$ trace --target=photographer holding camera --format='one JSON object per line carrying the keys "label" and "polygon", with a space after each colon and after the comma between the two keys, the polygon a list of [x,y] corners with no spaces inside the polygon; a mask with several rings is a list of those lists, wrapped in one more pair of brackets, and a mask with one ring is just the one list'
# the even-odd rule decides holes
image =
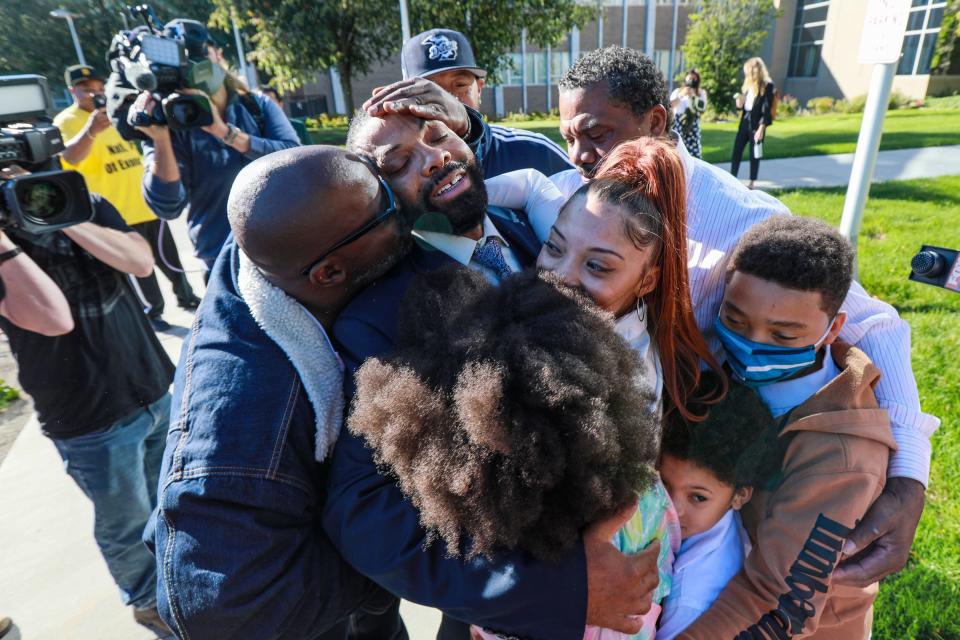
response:
{"label": "photographer holding camera", "polygon": [[670,96],[670,102],[674,115],[674,129],[681,138],[686,148],[693,157],[702,158],[701,131],[700,122],[702,114],[706,111],[707,99],[707,92],[701,88],[701,77],[697,69],[690,69],[685,76],[683,86],[674,89]]}
{"label": "photographer holding camera", "polygon": [[[65,148],[61,158],[65,167],[75,169],[82,174],[90,189],[108,199],[120,212],[125,222],[148,241],[157,265],[170,282],[180,307],[190,310],[198,307],[199,299],[194,293],[181,264],[173,237],[168,227],[160,222],[145,202],[141,190],[143,171],[141,155],[135,143],[124,140],[113,126],[105,108],[104,81],[91,67],[75,64],[65,71],[65,80],[75,103],[55,116],[54,123],[63,133]],[[137,279],[139,290],[147,307],[147,313],[155,330],[166,330],[170,327],[163,319],[164,299],[155,274],[152,270],[147,277]]]}
{"label": "photographer holding camera", "polygon": [[142,277],[152,272],[153,260],[148,243],[125,223],[116,209],[99,195],[91,195],[79,172],[58,170],[56,155],[64,151],[63,137],[50,118],[52,106],[45,78],[34,75],[0,76],[0,271],[6,295],[0,305],[0,328],[7,335],[22,389],[31,396],[42,432],[53,441],[67,472],[94,505],[94,537],[125,603],[132,606],[135,621],[164,636],[171,634],[156,611],[156,567],[153,557],[141,541],[141,534],[156,503],[158,479],[170,413],[169,387],[175,370],[131,290],[127,275]]}
{"label": "photographer holding camera", "polygon": [[[211,107],[212,123],[200,127],[171,129],[168,125],[155,123],[135,128],[150,138],[143,143],[145,168],[142,188],[148,204],[160,218],[173,219],[188,205],[188,226],[197,254],[206,264],[208,272],[228,236],[227,201],[233,180],[244,166],[266,154],[300,145],[297,136],[282,110],[267,97],[249,92],[240,80],[227,71],[207,29],[198,21],[179,19],[169,22],[164,29],[164,36],[183,40],[191,64],[198,67],[208,61],[212,64],[203,81],[191,88],[180,90],[182,94],[208,97]],[[148,91],[143,91],[130,108],[130,121],[148,122],[157,109],[157,98]]]}

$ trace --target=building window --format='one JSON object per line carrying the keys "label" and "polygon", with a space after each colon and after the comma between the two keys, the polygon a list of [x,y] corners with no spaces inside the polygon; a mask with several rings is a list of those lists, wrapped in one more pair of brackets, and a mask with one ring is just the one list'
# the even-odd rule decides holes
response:
{"label": "building window", "polygon": [[830,0],[798,0],[795,19],[788,73],[789,77],[816,77],[819,68],[821,53]]}
{"label": "building window", "polygon": [[[526,82],[528,86],[546,83],[546,54],[542,51],[528,51],[526,57]],[[570,53],[565,49],[559,51],[551,50],[550,63],[550,80],[552,85],[556,85],[560,78],[570,67]],[[512,63],[512,68],[508,68],[501,74],[503,86],[518,86],[522,85],[521,64],[521,54],[517,52],[506,54]]]}
{"label": "building window", "polygon": [[673,59],[674,67],[672,74],[669,67],[670,59],[670,49],[656,49],[654,52],[654,64],[669,81],[671,75],[676,79],[682,72],[686,71],[683,53],[681,49],[675,50]]}
{"label": "building window", "polygon": [[908,17],[907,28],[904,38],[901,57],[897,70],[897,75],[922,75],[929,74],[931,61],[942,22],[946,5],[946,0],[912,0],[912,6]]}

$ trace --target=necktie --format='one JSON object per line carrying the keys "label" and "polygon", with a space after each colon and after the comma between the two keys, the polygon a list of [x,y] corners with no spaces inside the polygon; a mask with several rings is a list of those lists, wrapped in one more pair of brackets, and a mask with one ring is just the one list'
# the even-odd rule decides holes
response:
{"label": "necktie", "polygon": [[495,236],[487,236],[482,243],[478,243],[473,255],[473,260],[494,272],[497,276],[501,280],[511,274],[512,272],[503,255],[500,245],[500,239]]}

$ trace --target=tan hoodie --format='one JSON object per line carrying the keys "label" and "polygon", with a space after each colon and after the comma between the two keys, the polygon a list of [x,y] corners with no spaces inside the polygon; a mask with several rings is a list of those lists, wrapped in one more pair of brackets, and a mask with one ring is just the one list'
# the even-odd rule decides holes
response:
{"label": "tan hoodie", "polygon": [[688,640],[768,639],[865,640],[869,637],[877,584],[864,589],[830,584],[831,575],[840,558],[843,542],[884,488],[889,457],[896,448],[886,410],[879,408],[873,390],[881,374],[862,351],[838,341],[830,350],[841,373],[791,413],[780,437],[788,439],[779,484],[771,491],[759,491],[741,513],[754,546],[739,574],[733,578],[710,608],[677,638]]}

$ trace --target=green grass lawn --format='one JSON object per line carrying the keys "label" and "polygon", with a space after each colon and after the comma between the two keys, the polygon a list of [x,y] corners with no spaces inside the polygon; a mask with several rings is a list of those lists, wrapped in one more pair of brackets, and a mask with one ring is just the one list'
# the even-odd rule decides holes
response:
{"label": "green grass lawn", "polygon": [[[819,116],[805,116],[778,120],[768,131],[764,154],[767,159],[854,152],[862,114],[827,114]],[[887,115],[880,149],[895,149],[960,144],[960,108],[929,108],[923,109],[890,111]],[[710,162],[729,162],[737,123],[705,123],[702,131],[704,159]],[[565,142],[560,138],[558,118],[538,121],[506,123],[510,126],[542,133],[565,148]],[[313,142],[320,144],[344,145],[346,137],[346,128],[312,129]]]}
{"label": "green grass lawn", "polygon": [[[883,582],[875,610],[874,640],[960,640],[960,428],[960,294],[908,281],[910,258],[923,242],[960,250],[960,176],[874,184],[867,204],[859,247],[861,280],[870,293],[894,305],[912,328],[912,360],[924,410],[941,418],[943,424],[933,440],[933,465],[927,505],[907,569]],[[839,222],[845,192],[841,189],[783,191],[775,194],[797,214],[821,217],[834,224]]]}
{"label": "green grass lawn", "polygon": [[[818,116],[795,117],[777,121],[769,128],[764,147],[764,159],[843,153],[852,153],[856,145],[862,114],[829,114]],[[895,149],[960,144],[960,109],[919,109],[890,111],[885,121],[881,149]],[[710,162],[729,162],[737,126],[737,122],[719,123],[703,122],[702,138],[704,159]],[[509,125],[542,133],[565,147],[559,133],[559,120],[513,123]]]}

